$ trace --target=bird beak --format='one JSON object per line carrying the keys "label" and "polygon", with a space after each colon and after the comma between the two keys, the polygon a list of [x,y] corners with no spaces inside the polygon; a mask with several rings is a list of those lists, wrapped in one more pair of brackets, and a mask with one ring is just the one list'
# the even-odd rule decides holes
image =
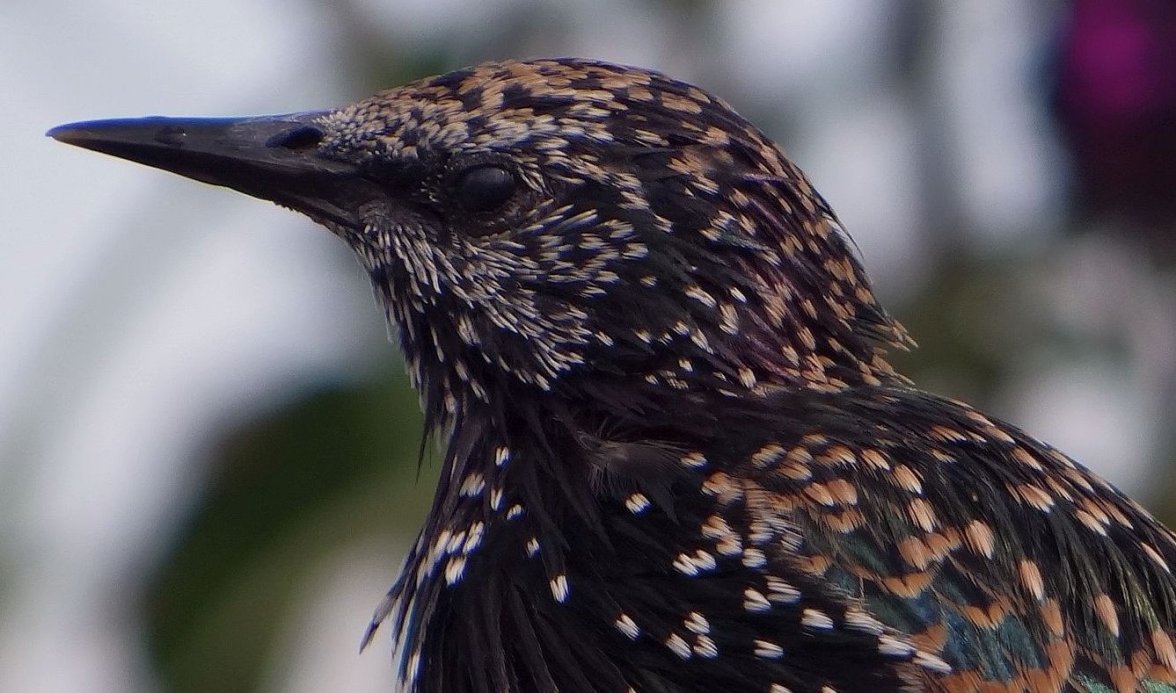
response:
{"label": "bird beak", "polygon": [[324,133],[321,121],[326,112],[310,112],[285,115],[242,118],[178,118],[156,117],[91,121],[61,125],[46,133],[59,141],[172,172],[210,184],[227,187],[301,211],[316,219],[352,227],[359,223],[353,210],[363,201],[355,199],[365,186],[355,185],[360,173],[354,165],[324,157],[317,147]]}

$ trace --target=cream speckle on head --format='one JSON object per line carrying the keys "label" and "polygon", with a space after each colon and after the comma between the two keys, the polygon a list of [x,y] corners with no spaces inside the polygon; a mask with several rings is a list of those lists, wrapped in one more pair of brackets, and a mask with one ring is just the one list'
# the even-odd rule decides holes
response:
{"label": "cream speckle on head", "polygon": [[770,641],[758,639],[754,641],[754,653],[757,657],[771,659],[777,659],[784,656],[784,649],[778,644]]}
{"label": "cream speckle on head", "polygon": [[673,633],[666,639],[665,644],[671,651],[683,660],[690,658],[693,653],[692,649],[683,637],[677,633]]}
{"label": "cream speckle on head", "polygon": [[764,594],[756,589],[749,587],[743,591],[743,605],[744,609],[750,612],[764,612],[771,609],[771,604]]}
{"label": "cream speckle on head", "polygon": [[827,614],[820,610],[810,608],[803,611],[801,622],[806,627],[816,630],[831,630],[834,626],[833,620]]}
{"label": "cream speckle on head", "polygon": [[615,627],[631,640],[636,640],[640,635],[641,631],[631,617],[626,614],[622,613],[616,619],[614,623]]}
{"label": "cream speckle on head", "polygon": [[567,601],[569,594],[569,585],[567,576],[562,574],[554,577],[550,582],[550,588],[553,596],[557,602],[562,603]]}

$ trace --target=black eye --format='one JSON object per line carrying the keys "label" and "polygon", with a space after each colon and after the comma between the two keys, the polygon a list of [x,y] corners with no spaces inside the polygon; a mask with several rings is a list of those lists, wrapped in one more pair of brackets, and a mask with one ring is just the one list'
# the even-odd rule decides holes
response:
{"label": "black eye", "polygon": [[460,173],[455,184],[456,201],[467,211],[476,213],[493,211],[511,199],[517,188],[516,179],[510,171],[498,165],[492,164],[485,164],[472,167]]}

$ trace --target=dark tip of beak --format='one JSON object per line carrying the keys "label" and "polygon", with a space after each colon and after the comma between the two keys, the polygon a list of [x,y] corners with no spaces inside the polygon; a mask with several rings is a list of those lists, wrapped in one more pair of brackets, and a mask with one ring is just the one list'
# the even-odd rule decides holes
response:
{"label": "dark tip of beak", "polygon": [[318,149],[325,132],[319,122],[326,112],[310,112],[285,115],[241,118],[182,118],[154,117],[89,121],[63,125],[49,130],[47,135],[62,142],[168,171],[204,182],[227,187],[297,209],[319,219],[345,223],[352,221],[340,196],[346,181],[355,178],[356,170],[353,165],[323,156]]}

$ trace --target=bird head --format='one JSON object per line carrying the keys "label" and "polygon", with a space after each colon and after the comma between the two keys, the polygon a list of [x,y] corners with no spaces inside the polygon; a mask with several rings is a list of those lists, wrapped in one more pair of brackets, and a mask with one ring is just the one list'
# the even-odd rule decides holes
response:
{"label": "bird head", "polygon": [[833,389],[897,377],[884,360],[884,348],[905,343],[903,330],[882,311],[835,215],[803,175],[766,137],[719,99],[695,87],[652,72],[593,61],[561,59],[488,63],[406,85],[332,111],[240,119],[147,118],[70,124],[49,132],[57,139],[265,198],[305,213],[346,241],[364,264],[399,335],[410,369],[433,424],[445,423],[481,402],[556,391],[567,397],[638,407],[652,393],[729,395],[786,386]]}

